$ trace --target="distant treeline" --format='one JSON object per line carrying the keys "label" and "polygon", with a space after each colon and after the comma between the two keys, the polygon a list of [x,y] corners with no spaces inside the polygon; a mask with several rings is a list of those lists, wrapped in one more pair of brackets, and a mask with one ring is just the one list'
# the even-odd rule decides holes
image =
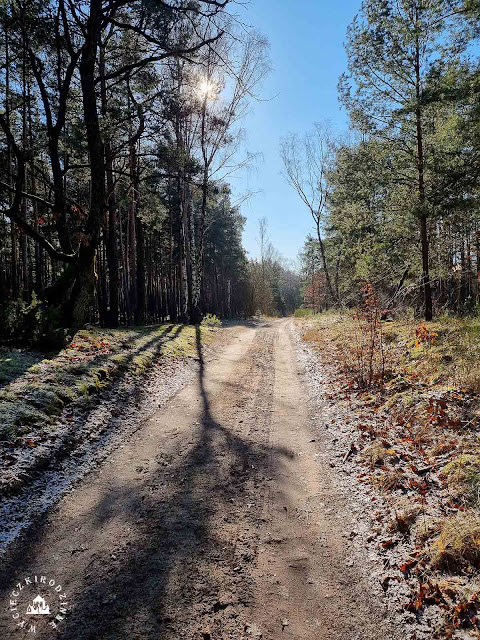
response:
{"label": "distant treeline", "polygon": [[260,255],[259,259],[251,260],[249,264],[249,287],[250,295],[248,307],[250,312],[259,313],[269,316],[286,316],[291,314],[302,305],[301,291],[302,281],[298,271],[290,267],[275,249],[268,236],[267,219],[262,217],[259,221],[259,243]]}

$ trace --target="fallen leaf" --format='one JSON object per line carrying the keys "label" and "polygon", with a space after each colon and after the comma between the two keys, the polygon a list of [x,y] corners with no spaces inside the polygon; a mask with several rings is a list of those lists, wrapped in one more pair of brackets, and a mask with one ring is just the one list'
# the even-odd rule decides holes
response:
{"label": "fallen leaf", "polygon": [[382,547],[387,549],[392,547],[395,546],[395,542],[392,540],[391,539],[381,542]]}

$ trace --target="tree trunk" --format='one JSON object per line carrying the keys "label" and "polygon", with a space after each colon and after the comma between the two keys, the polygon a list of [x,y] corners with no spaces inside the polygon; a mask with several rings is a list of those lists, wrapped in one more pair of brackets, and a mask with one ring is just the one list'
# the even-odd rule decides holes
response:
{"label": "tree trunk", "polygon": [[205,141],[206,128],[207,94],[205,94],[202,107],[201,136],[201,142],[203,161],[202,192],[202,199],[197,231],[197,237],[195,261],[195,267],[193,277],[192,317],[191,320],[193,324],[201,323],[202,317],[202,312],[201,307],[203,280],[204,260],[204,242],[206,213],[207,211],[209,178],[209,163]]}
{"label": "tree trunk", "polygon": [[[24,231],[20,231],[20,250],[22,261],[22,267],[21,276],[23,293],[25,298],[30,301],[30,286],[28,268],[28,254],[27,237]],[[22,109],[22,145],[25,150],[27,147],[27,102],[26,98],[27,94],[26,85],[26,61],[25,40],[24,42],[22,60],[22,94],[24,98]],[[27,199],[24,197],[22,201],[21,214],[23,220],[27,221]],[[24,190],[28,191],[27,179],[28,181],[28,170],[26,166],[24,185]]]}
{"label": "tree trunk", "polygon": [[[105,140],[105,155],[107,187],[108,215],[108,233],[106,241],[109,281],[109,305],[107,318],[107,322],[109,326],[114,328],[118,326],[119,318],[119,265],[117,243],[117,208],[115,194],[114,177],[113,173],[114,165],[113,153],[110,140]],[[108,111],[106,83],[103,77],[105,74],[105,48],[101,45],[99,55],[99,72],[102,77],[101,86],[101,94],[102,116],[106,118]]]}
{"label": "tree trunk", "polygon": [[94,258],[106,209],[105,169],[104,150],[97,108],[95,85],[95,68],[97,48],[99,33],[102,23],[102,0],[90,0],[90,12],[87,24],[85,43],[82,52],[80,67],[80,74],[83,104],[83,111],[86,128],[89,156],[91,188],[90,207],[85,229],[85,237],[79,249],[77,277],[73,292],[71,325],[74,330],[82,327],[86,321],[95,290]]}
{"label": "tree trunk", "polygon": [[140,218],[137,213],[135,221],[136,230],[137,254],[136,274],[137,280],[137,301],[135,317],[136,324],[142,324],[145,320],[146,298],[145,275],[146,277],[145,260],[145,239],[143,225],[141,218]]}
{"label": "tree trunk", "polygon": [[[35,265],[35,293],[41,298],[43,298],[44,286],[44,276],[43,271],[44,267],[43,262],[43,253],[39,244],[36,240],[34,245]],[[28,116],[29,142],[30,148],[33,148],[32,104],[30,84],[29,82],[27,99],[28,105]],[[30,170],[31,174],[30,187],[31,192],[35,197],[36,193],[36,182],[34,162],[33,156],[30,161]],[[38,215],[38,203],[34,200],[32,204],[34,219],[34,228],[37,234],[39,230]]]}
{"label": "tree trunk", "polygon": [[183,193],[184,189],[182,184],[180,187],[181,193],[181,199],[179,212],[180,234],[180,262],[179,267],[180,285],[179,289],[180,293],[180,319],[183,323],[188,321],[188,284],[187,261],[187,236],[184,194]]}
{"label": "tree trunk", "polygon": [[168,268],[168,286],[167,301],[169,318],[171,322],[177,322],[178,317],[175,292],[175,277],[174,254],[174,249],[173,245],[174,241],[174,232],[173,209],[171,195],[171,191],[169,188],[169,219],[170,225],[169,225]]}
{"label": "tree trunk", "polygon": [[[12,299],[16,300],[19,294],[18,269],[17,238],[17,230],[15,222],[11,221],[10,226],[11,256],[11,285]],[[7,23],[4,22],[5,44],[5,118],[8,126],[10,126],[10,59],[8,33],[8,28]],[[13,163],[12,151],[10,145],[8,145],[7,152],[8,185],[12,185],[12,177],[13,173],[12,169]],[[13,200],[13,196],[9,193],[9,204],[11,207]]]}
{"label": "tree trunk", "polygon": [[422,283],[425,311],[425,321],[431,321],[433,316],[433,308],[431,288],[429,273],[429,248],[427,226],[426,196],[425,191],[424,168],[423,134],[421,104],[420,52],[420,46],[418,33],[417,32],[416,41],[415,73],[416,75],[416,112],[417,164],[418,194],[421,242],[422,264]]}
{"label": "tree trunk", "polygon": [[130,144],[129,156],[130,187],[128,209],[128,254],[129,276],[129,301],[130,315],[133,321],[135,313],[137,301],[136,278],[136,237],[135,220],[136,216],[135,209],[135,174],[136,156],[134,146]]}
{"label": "tree trunk", "polygon": [[343,240],[344,239],[340,238],[340,245],[337,254],[335,269],[335,295],[338,304],[340,301],[340,293],[339,289],[340,273],[340,266],[342,255],[342,250]]}
{"label": "tree trunk", "polygon": [[[334,304],[335,298],[328,268],[324,247],[324,244],[321,235],[320,224],[320,220],[319,216],[316,216],[316,223],[317,237],[319,244],[320,253],[326,281],[327,291],[327,296]],[[325,302],[327,311],[329,307],[329,302],[327,298]]]}
{"label": "tree trunk", "polygon": [[117,208],[113,175],[113,160],[111,156],[111,152],[110,145],[106,145],[107,169],[108,216],[107,256],[109,276],[109,301],[108,324],[112,327],[117,327],[119,320],[119,264],[117,244]]}

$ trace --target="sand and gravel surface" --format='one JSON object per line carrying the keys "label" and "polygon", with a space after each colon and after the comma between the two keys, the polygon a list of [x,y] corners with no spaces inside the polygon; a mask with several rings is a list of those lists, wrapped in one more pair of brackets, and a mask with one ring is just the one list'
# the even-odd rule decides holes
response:
{"label": "sand and gravel surface", "polygon": [[[0,582],[0,638],[32,637],[71,640],[150,640],[159,639],[240,640],[244,638],[324,640],[392,640],[404,634],[391,625],[379,580],[372,579],[373,559],[365,546],[353,544],[365,505],[346,484],[340,458],[330,455],[331,435],[323,428],[320,408],[312,404],[291,318],[223,328],[222,345],[208,355],[202,354],[173,396],[146,417],[137,413],[136,429],[127,428],[107,457],[59,499],[4,553]],[[53,576],[67,597],[67,613],[53,631],[48,616],[35,616],[36,633],[16,632],[10,603],[12,588],[27,575]],[[55,613],[56,593],[48,585],[39,589]],[[156,382],[150,380],[153,396]]]}

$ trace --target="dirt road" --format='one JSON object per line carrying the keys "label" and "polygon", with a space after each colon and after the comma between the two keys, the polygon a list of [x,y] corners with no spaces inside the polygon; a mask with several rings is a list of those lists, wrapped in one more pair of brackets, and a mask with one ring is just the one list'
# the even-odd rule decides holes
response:
{"label": "dirt road", "polygon": [[[1,577],[2,616],[0,622],[0,638],[22,637],[15,632],[16,621],[23,620],[27,591],[39,592],[52,607],[51,616],[30,616],[24,626],[25,637],[95,640],[173,639],[238,640],[243,638],[348,639],[389,640],[395,636],[384,619],[384,606],[362,572],[362,558],[349,562],[349,542],[345,532],[351,524],[348,499],[335,483],[336,470],[322,454],[322,436],[308,413],[301,374],[297,369],[289,319],[267,324],[230,328],[231,338],[216,357],[205,360],[200,352],[199,378],[181,391],[71,493],[35,528],[7,563]],[[12,598],[16,583],[32,576],[46,576],[46,582],[33,590],[29,585]],[[59,611],[58,629],[48,624]],[[63,593],[69,615],[61,614]],[[33,618],[36,623],[35,634],[27,632]],[[21,615],[14,620],[16,607]]]}

